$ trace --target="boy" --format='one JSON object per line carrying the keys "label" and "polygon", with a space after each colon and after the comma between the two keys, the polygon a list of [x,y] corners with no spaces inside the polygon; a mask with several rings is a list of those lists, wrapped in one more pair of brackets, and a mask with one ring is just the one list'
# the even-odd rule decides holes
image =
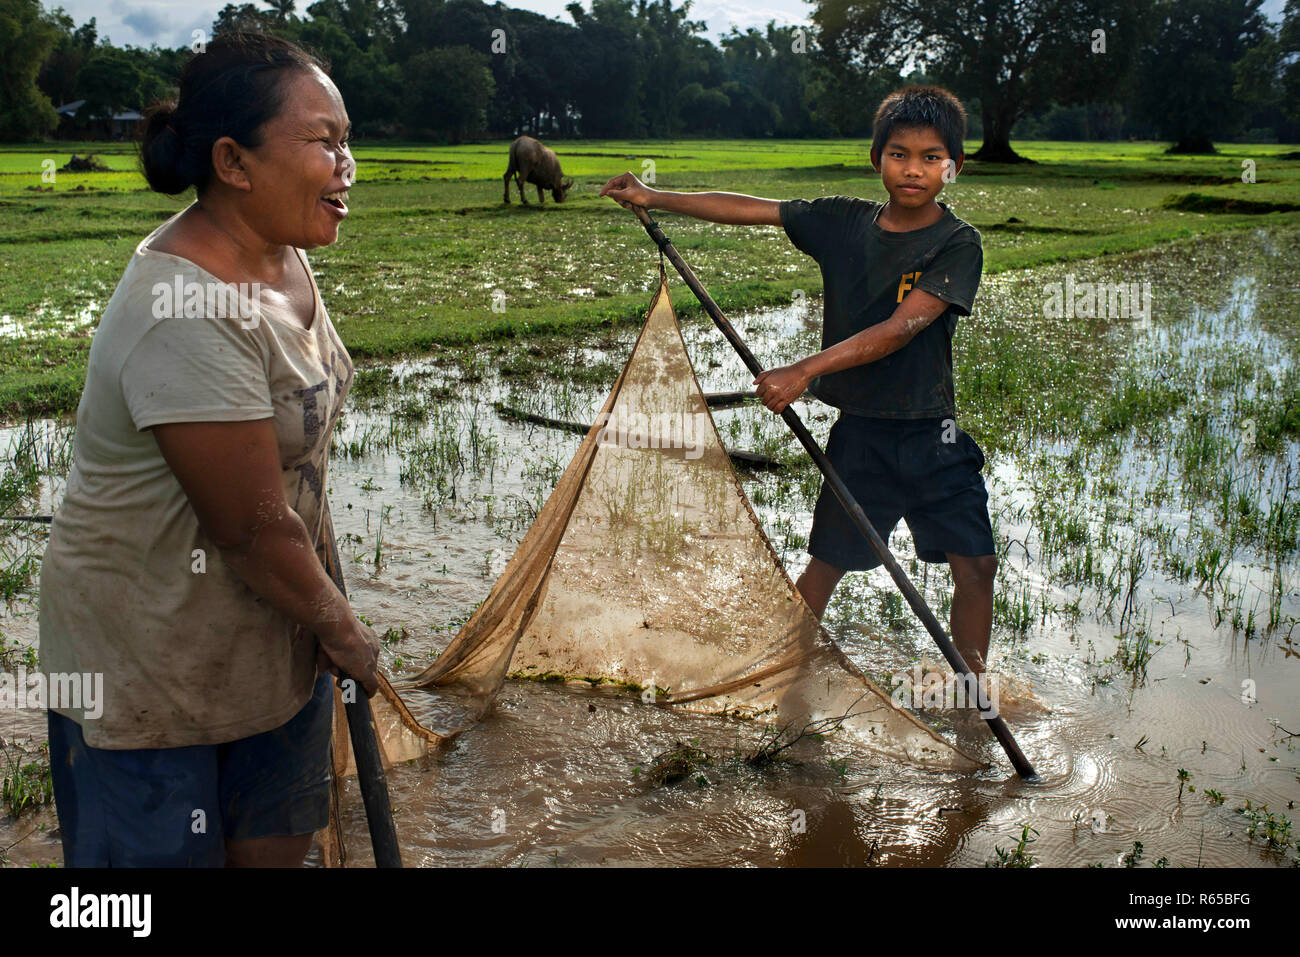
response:
{"label": "boy", "polygon": [[[969,315],[983,267],[980,234],[935,198],[963,164],[964,108],[949,91],[933,86],[909,86],[886,96],[875,117],[871,159],[890,198],[886,204],[843,196],[781,201],[723,192],[678,193],[647,188],[630,172],[610,180],[601,191],[622,205],[664,210],[728,225],[782,225],[795,246],[818,261],[824,280],[823,350],[794,364],[766,371],[753,381],[763,405],[777,414],[806,390],[842,411],[828,439],[826,454],[885,541],[901,517],[907,521],[920,560],[949,563],[954,582],[950,624],[953,641],[976,675],[983,672],[990,636],[996,561],[983,479],[984,456],[973,439],[956,427],[950,343],[958,316]],[[845,570],[867,570],[882,563],[824,483],[815,509],[809,544],[810,562],[796,585],[819,619]]]}

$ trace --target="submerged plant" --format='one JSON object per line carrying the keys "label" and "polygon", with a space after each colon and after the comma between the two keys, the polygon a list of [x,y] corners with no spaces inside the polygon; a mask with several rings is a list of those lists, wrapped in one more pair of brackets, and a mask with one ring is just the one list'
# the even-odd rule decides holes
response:
{"label": "submerged plant", "polygon": [[644,774],[643,780],[651,787],[658,787],[675,784],[693,775],[697,786],[707,786],[707,779],[700,773],[701,769],[712,765],[712,757],[705,751],[697,747],[698,739],[694,739],[689,746],[678,740],[674,746],[658,754],[652,759],[648,768],[643,771],[639,766],[633,770],[634,775],[639,777]]}
{"label": "submerged plant", "polygon": [[1262,837],[1269,848],[1278,849],[1286,847],[1292,838],[1292,822],[1284,815],[1270,813],[1267,803],[1254,806],[1250,800],[1246,799],[1244,807],[1236,809],[1238,814],[1243,815],[1247,821],[1247,837],[1253,840],[1257,836]]}
{"label": "submerged plant", "polygon": [[[999,846],[995,846],[996,861],[986,862],[985,868],[1027,868],[1035,865],[1035,857],[1028,850],[1029,845],[1036,842],[1038,831],[1025,822],[1016,847],[1008,851]],[[1030,838],[1031,833],[1036,836]]]}
{"label": "submerged plant", "polygon": [[1128,853],[1122,856],[1121,861],[1121,865],[1126,868],[1136,868],[1142,859],[1144,851],[1142,842],[1138,841],[1134,841],[1132,848]]}

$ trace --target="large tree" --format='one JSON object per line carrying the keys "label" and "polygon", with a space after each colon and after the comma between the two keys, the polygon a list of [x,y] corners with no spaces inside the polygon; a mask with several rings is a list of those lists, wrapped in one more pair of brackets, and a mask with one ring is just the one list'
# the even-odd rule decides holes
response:
{"label": "large tree", "polygon": [[400,111],[403,89],[403,78],[400,66],[393,63],[376,47],[362,51],[341,27],[330,18],[316,17],[295,23],[294,38],[327,62],[330,76],[340,92],[355,130],[362,135],[391,133]]}
{"label": "large tree", "polygon": [[38,78],[38,84],[56,106],[65,104],[78,98],[79,81],[81,70],[96,47],[97,39],[96,19],[92,18],[80,27],[75,27],[74,20],[60,8],[54,11],[50,18],[59,30],[60,35],[53,49],[43,63]]}
{"label": "large tree", "polygon": [[1282,75],[1281,79],[1283,95],[1282,107],[1286,116],[1294,122],[1300,122],[1300,0],[1288,0],[1284,12],[1284,16],[1279,35],[1279,46]]}
{"label": "large tree", "polygon": [[36,79],[43,63],[60,36],[59,23],[42,9],[39,0],[0,0],[0,141],[22,141],[38,139],[56,127],[58,120],[49,98],[37,86]]}
{"label": "large tree", "polygon": [[819,76],[825,68],[814,41],[805,28],[778,25],[769,20],[764,31],[751,27],[742,32],[735,27],[721,39],[728,91],[739,87],[740,95],[736,102],[736,121],[741,128],[735,132],[748,136],[798,137],[812,135],[834,135],[838,130],[823,116],[815,115],[823,86]]}
{"label": "large tree", "polygon": [[495,85],[486,55],[464,45],[430,50],[412,57],[406,64],[405,74],[407,93],[407,122],[411,129],[420,132],[427,130],[456,142],[483,130],[486,122],[486,108],[492,97]]}
{"label": "large tree", "polygon": [[[1135,101],[1136,114],[1154,125],[1163,137],[1175,141],[1170,152],[1214,152],[1213,139],[1240,131],[1242,111],[1233,89],[1257,97],[1258,86],[1250,82],[1254,69],[1252,49],[1269,44],[1271,37],[1259,10],[1262,0],[1157,0],[1156,27],[1142,54],[1138,88],[1148,93]],[[1267,59],[1267,50],[1260,50],[1263,59]]]}
{"label": "large tree", "polygon": [[387,0],[318,0],[306,9],[312,17],[331,20],[346,32],[359,49],[365,51],[376,47],[385,51],[391,46],[399,30],[398,9]]}
{"label": "large tree", "polygon": [[214,36],[240,31],[273,33],[277,31],[279,21],[274,13],[262,10],[251,3],[236,4],[228,2],[218,13],[217,18],[214,22],[212,31]]}
{"label": "large tree", "polygon": [[846,70],[867,74],[882,68],[907,72],[916,67],[936,77],[963,99],[979,99],[985,142],[972,159],[1003,162],[1024,161],[1009,145],[1015,121],[1054,102],[1079,102],[1107,95],[1125,84],[1140,45],[1143,18],[1153,0],[814,0],[820,44]]}
{"label": "large tree", "polygon": [[126,110],[141,108],[156,96],[155,78],[151,78],[140,69],[129,52],[109,46],[99,46],[90,56],[80,73],[79,82],[81,94],[85,101],[78,112],[78,120],[101,120],[111,136],[113,115]]}
{"label": "large tree", "polygon": [[641,89],[641,109],[650,135],[668,137],[679,132],[679,90],[707,74],[707,63],[703,58],[697,35],[706,29],[706,22],[687,19],[692,2],[688,0],[675,9],[670,0],[639,0],[637,10],[639,55],[643,66]]}
{"label": "large tree", "polygon": [[285,22],[292,16],[295,10],[295,0],[264,0],[265,3],[272,8],[276,15],[278,20]]}
{"label": "large tree", "polygon": [[645,80],[638,42],[638,24],[631,0],[592,0],[590,12],[584,11],[579,3],[570,3],[566,8],[576,24],[578,33],[573,50],[574,91],[575,105],[581,117],[581,133],[587,137],[645,136],[647,123],[641,109],[642,87]]}

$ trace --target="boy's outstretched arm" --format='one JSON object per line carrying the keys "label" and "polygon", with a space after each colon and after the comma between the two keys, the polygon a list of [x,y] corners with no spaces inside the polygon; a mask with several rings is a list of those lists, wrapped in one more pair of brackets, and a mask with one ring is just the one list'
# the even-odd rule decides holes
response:
{"label": "boy's outstretched arm", "polygon": [[754,380],[758,397],[769,410],[778,413],[804,393],[813,378],[876,361],[902,348],[918,333],[950,307],[948,302],[921,289],[912,289],[888,320],[875,324],[824,350],[789,365],[765,371]]}
{"label": "boy's outstretched arm", "polygon": [[626,172],[609,181],[601,190],[600,196],[608,195],[626,209],[634,205],[682,214],[717,223],[733,225],[782,225],[780,214],[780,201],[727,192],[686,193],[652,189],[646,186],[631,172]]}

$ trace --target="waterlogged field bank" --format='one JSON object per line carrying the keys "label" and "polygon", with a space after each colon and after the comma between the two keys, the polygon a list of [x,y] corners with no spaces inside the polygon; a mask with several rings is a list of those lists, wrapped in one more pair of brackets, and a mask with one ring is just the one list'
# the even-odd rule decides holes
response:
{"label": "waterlogged field bank", "polygon": [[[350,191],[351,214],[334,246],[312,252],[313,267],[344,341],[356,357],[389,357],[441,345],[566,329],[598,329],[635,321],[650,290],[652,274],[641,266],[652,247],[632,215],[595,194],[608,178],[629,169],[667,189],[731,190],[784,199],[842,193],[884,200],[879,177],[870,170],[865,141],[597,141],[554,144],[576,186],[562,206],[502,201],[507,143],[441,147],[357,143],[359,184]],[[1222,145],[1214,157],[1168,157],[1162,144],[1025,143],[1015,148],[1038,162],[1031,167],[970,163],[942,197],[984,234],[986,277],[1008,269],[1136,250],[1217,230],[1300,220],[1300,166],[1281,145]],[[0,412],[16,416],[75,408],[94,324],[140,239],[190,200],[147,192],[129,146],[123,144],[63,144],[55,155],[49,146],[0,149],[0,251],[7,268],[0,273]],[[669,235],[726,310],[789,302],[795,288],[813,294],[821,287],[818,268],[775,228],[722,227],[664,215]],[[110,172],[58,173],[69,153],[93,149]],[[47,183],[46,160],[57,171]]]}
{"label": "waterlogged field bank", "polygon": [[[1300,228],[1225,232],[1155,251],[1019,270],[987,277],[973,318],[960,323],[955,345],[960,423],[985,449],[999,565],[992,668],[1003,677],[999,707],[1044,781],[1022,785],[976,718],[949,710],[919,712],[951,740],[994,761],[993,770],[964,779],[887,764],[834,739],[804,743],[757,767],[748,760],[770,744],[761,725],[674,713],[583,682],[509,681],[491,715],[445,750],[390,776],[399,835],[409,864],[868,864],[1136,866],[1292,866],[1300,855],[1296,830],[1300,585],[1300,293],[1294,275]],[[578,436],[501,414],[500,407],[567,421],[590,422],[628,355],[636,328],[625,325],[579,337],[555,334],[436,349],[425,358],[363,365],[335,445],[330,490],[354,603],[384,637],[384,667],[398,676],[426,665],[485,596],[578,446]],[[785,461],[785,469],[743,473],[745,487],[787,568],[800,570],[819,479],[775,417],[752,405],[713,412],[725,443]],[[940,657],[882,570],[849,576],[828,612],[827,626],[851,657],[880,683]],[[25,796],[29,806],[0,825],[0,846],[9,864],[58,861],[39,754],[45,726],[38,712],[3,713],[5,795]],[[57,503],[71,448],[68,425],[46,420],[8,429],[3,514],[47,514]],[[3,527],[4,667],[37,662],[34,582],[44,538],[43,526],[26,523]],[[820,303],[810,300],[732,316],[765,366],[788,361],[816,348]],[[745,389],[749,378],[713,327],[694,318],[684,323],[693,363],[707,392]],[[1151,312],[1098,316],[1077,297],[1068,311],[1050,301],[1064,285],[1150,284]],[[946,617],[951,586],[946,567],[915,563],[905,524],[890,543],[933,607]],[[369,859],[358,801],[345,826],[358,861]],[[798,409],[823,442],[834,413],[814,402]],[[672,284],[679,312],[690,293]]]}

